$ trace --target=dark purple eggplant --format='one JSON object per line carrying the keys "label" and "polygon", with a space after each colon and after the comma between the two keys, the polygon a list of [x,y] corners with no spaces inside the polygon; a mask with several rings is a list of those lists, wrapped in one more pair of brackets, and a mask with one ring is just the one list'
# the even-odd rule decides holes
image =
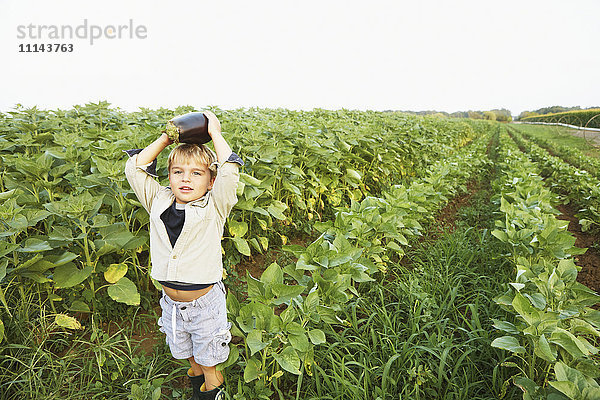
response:
{"label": "dark purple eggplant", "polygon": [[167,122],[166,134],[176,143],[184,143],[203,144],[212,140],[208,132],[208,118],[201,112],[190,112],[176,117]]}

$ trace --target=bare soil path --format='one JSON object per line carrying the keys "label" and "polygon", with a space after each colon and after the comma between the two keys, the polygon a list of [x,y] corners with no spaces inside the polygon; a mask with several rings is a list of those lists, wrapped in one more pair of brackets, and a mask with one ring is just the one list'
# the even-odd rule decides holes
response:
{"label": "bare soil path", "polygon": [[576,256],[576,264],[582,268],[578,275],[577,281],[600,293],[600,249],[598,246],[600,243],[600,235],[592,235],[586,232],[582,232],[578,219],[574,215],[577,211],[569,205],[561,205],[556,208],[562,213],[557,218],[569,221],[568,229],[576,238],[575,246],[581,248],[587,248],[586,253]]}

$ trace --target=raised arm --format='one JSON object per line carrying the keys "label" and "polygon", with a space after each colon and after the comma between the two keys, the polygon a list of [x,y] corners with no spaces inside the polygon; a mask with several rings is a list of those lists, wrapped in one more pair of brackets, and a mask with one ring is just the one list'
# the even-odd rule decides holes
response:
{"label": "raised arm", "polygon": [[222,136],[221,127],[217,117],[211,111],[203,111],[209,120],[208,130],[213,142],[219,165],[217,175],[211,192],[215,202],[219,214],[224,218],[226,218],[237,201],[236,191],[239,178],[239,168],[244,164],[240,157],[234,153],[228,144]]}
{"label": "raised arm", "polygon": [[125,151],[130,157],[126,163],[125,170],[126,177],[136,196],[144,208],[150,213],[154,198],[161,187],[158,181],[155,179],[156,173],[155,169],[156,165],[155,159],[162,150],[172,142],[165,133],[152,143],[142,150],[138,149],[127,150]]}
{"label": "raised arm", "polygon": [[152,143],[143,149],[138,155],[136,165],[138,166],[147,164],[153,161],[160,153],[163,150],[169,145],[173,143],[166,133],[164,133]]}
{"label": "raised arm", "polygon": [[208,132],[212,139],[219,164],[225,163],[228,159],[232,152],[231,148],[225,140],[222,135],[220,122],[219,121],[215,114],[210,111],[203,111],[204,115],[207,117],[209,122],[208,127]]}

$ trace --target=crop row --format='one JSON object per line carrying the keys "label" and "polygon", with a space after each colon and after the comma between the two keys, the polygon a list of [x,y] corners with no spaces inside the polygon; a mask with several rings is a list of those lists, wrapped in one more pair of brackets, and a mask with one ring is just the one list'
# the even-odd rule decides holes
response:
{"label": "crop row", "polygon": [[519,146],[524,149],[534,162],[539,166],[540,174],[552,187],[556,191],[568,202],[578,207],[579,211],[577,215],[584,231],[590,230],[597,231],[600,229],[600,181],[585,170],[581,170],[567,163],[558,157],[552,156],[547,151],[531,141],[527,141],[518,131],[511,130],[511,135]]}
{"label": "crop row", "polygon": [[260,395],[270,396],[270,387],[285,372],[298,375],[298,386],[304,374],[311,375],[314,358],[314,346],[327,343],[323,328],[327,323],[344,327],[347,306],[352,299],[360,296],[360,284],[373,280],[372,275],[380,272],[385,273],[389,264],[398,262],[410,240],[422,234],[422,226],[431,222],[435,214],[448,200],[466,189],[465,184],[483,171],[490,164],[485,152],[490,135],[485,135],[447,159],[436,162],[424,172],[424,176],[408,184],[397,184],[383,192],[380,197],[368,197],[360,201],[352,200],[350,206],[337,207],[334,220],[315,224],[322,233],[320,237],[306,247],[295,245],[284,246],[284,250],[291,252],[297,259],[296,263],[281,267],[275,263],[270,265],[258,280],[247,274],[248,296],[241,304],[231,292],[227,301],[230,320],[234,321],[233,334],[243,338],[243,342],[233,348],[230,359],[222,367],[236,364],[243,369],[243,384],[253,383],[254,398]]}
{"label": "crop row", "polygon": [[520,127],[516,129],[519,132],[529,140],[533,142],[569,163],[577,168],[588,171],[591,174],[600,179],[600,159],[587,156],[578,149],[570,146],[559,145],[548,140],[540,138],[528,133],[524,127]]}
{"label": "crop row", "polygon": [[[148,215],[140,206],[124,178],[124,149],[144,147],[160,134],[166,120],[191,108],[124,113],[99,103],[64,111],[17,110],[0,116],[0,238],[0,300],[9,316],[11,311],[3,296],[7,286],[38,285],[37,289],[48,294],[48,304],[63,326],[78,327],[78,321],[61,317],[64,312],[87,312],[104,308],[106,295],[119,302],[135,305],[140,303],[140,290],[147,291],[153,287],[148,274]],[[379,193],[393,181],[410,180],[435,160],[451,154],[472,140],[486,126],[454,121],[443,121],[391,113],[316,110],[312,112],[255,109],[219,112],[228,141],[247,162],[238,189],[239,201],[230,217],[224,244],[226,266],[237,264],[243,255],[266,251],[274,241],[285,244],[287,232],[297,232],[323,217],[331,217],[335,206],[349,205],[351,200]],[[166,184],[166,151],[158,157],[162,184]]]}
{"label": "crop row", "polygon": [[600,128],[600,109],[594,109],[592,110],[580,110],[534,116],[522,118],[523,121],[532,122],[562,123],[581,127]]}
{"label": "crop row", "polygon": [[596,356],[599,350],[595,345],[600,334],[600,312],[589,307],[598,303],[600,296],[576,281],[578,270],[572,256],[582,251],[574,247],[575,239],[567,230],[568,222],[556,219],[557,212],[552,206],[558,201],[557,196],[545,187],[536,164],[530,161],[504,133],[501,138],[500,159],[505,160],[502,166],[503,174],[497,183],[501,193],[500,209],[503,215],[496,223],[497,228],[492,234],[507,244],[516,272],[514,281],[509,283],[509,290],[494,300],[515,317],[511,320],[494,320],[494,326],[505,335],[492,341],[492,346],[506,350],[511,354],[502,365],[518,370],[512,381],[523,391],[523,399],[600,399],[600,388],[595,379],[600,376],[600,364]]}

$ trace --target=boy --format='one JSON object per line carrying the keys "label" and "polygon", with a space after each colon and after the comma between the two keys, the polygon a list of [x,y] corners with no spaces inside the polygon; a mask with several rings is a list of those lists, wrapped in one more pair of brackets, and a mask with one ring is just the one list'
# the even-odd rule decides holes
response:
{"label": "boy", "polygon": [[216,155],[204,145],[182,144],[171,151],[168,161],[169,187],[162,187],[155,179],[156,156],[172,142],[165,133],[143,150],[129,150],[125,171],[127,179],[136,195],[150,216],[150,252],[152,263],[151,276],[163,285],[163,296],[160,300],[162,315],[158,322],[174,357],[178,359],[188,359],[191,366],[188,373],[193,389],[192,400],[221,398],[225,394],[220,390],[224,378],[215,366],[228,358],[231,325],[227,320],[224,285],[222,281],[221,239],[226,218],[237,201],[236,192],[240,166],[245,164],[231,149],[223,137],[218,119],[211,111],[203,111],[208,120],[208,131],[214,144]]}

